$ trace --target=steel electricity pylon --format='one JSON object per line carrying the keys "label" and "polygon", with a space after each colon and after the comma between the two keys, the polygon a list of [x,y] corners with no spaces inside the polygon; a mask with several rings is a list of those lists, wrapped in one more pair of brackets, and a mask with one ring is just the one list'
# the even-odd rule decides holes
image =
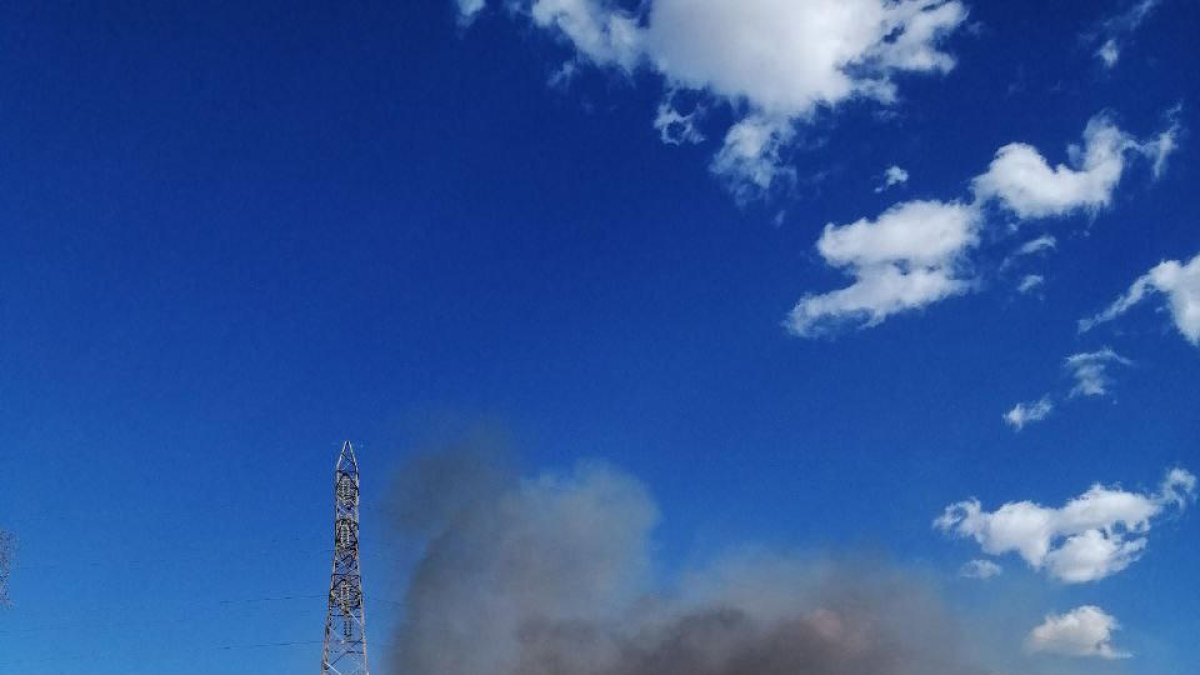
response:
{"label": "steel electricity pylon", "polygon": [[325,627],[321,675],[369,675],[365,629],[365,618],[358,542],[359,532],[359,469],[351,443],[347,440],[343,445],[336,464],[334,487],[335,505],[333,562]]}

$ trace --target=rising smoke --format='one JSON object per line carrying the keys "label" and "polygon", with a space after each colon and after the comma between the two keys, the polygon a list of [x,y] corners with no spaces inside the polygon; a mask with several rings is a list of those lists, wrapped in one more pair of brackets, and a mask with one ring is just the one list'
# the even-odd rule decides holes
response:
{"label": "rising smoke", "polygon": [[402,532],[425,545],[407,591],[405,617],[397,636],[390,671],[410,675],[980,675],[992,672],[969,664],[954,646],[960,643],[955,626],[931,592],[907,576],[879,564],[811,560],[760,553],[738,553],[665,584],[654,576],[651,535],[659,516],[654,501],[639,480],[603,464],[581,464],[570,472],[521,478],[491,459],[457,453],[419,459],[403,471],[397,506]]}

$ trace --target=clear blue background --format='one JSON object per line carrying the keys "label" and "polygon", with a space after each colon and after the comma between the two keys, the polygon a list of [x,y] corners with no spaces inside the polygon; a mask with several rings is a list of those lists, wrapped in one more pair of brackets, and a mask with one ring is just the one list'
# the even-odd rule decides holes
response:
{"label": "clear blue background", "polygon": [[[1025,497],[1056,505],[1097,480],[1150,490],[1172,464],[1200,470],[1200,353],[1149,309],[1080,338],[1074,321],[1102,308],[1157,261],[1200,253],[1200,171],[1192,135],[1157,183],[1143,165],[1126,175],[1112,208],[1096,216],[1030,225],[1060,237],[1059,252],[1029,270],[1047,275],[1044,299],[1018,295],[1002,274],[980,291],[833,341],[790,339],[779,323],[800,295],[842,284],[811,248],[823,224],[874,215],[902,197],[957,198],[1002,143],[1028,141],[1059,162],[1090,116],[1107,108],[1135,135],[1159,131],[1164,111],[1181,102],[1184,128],[1200,129],[1196,1],[1167,0],[1135,35],[1116,69],[1106,72],[1078,36],[1122,4],[971,2],[973,30],[950,40],[959,65],[949,76],[903,78],[896,119],[880,120],[876,104],[848,104],[804,131],[825,144],[793,157],[802,180],[791,197],[739,209],[706,169],[713,146],[663,146],[651,124],[661,89],[648,75],[626,81],[591,71],[563,92],[545,84],[566,51],[497,14],[461,32],[449,2],[4,2],[0,8],[0,523],[21,539],[11,609],[0,611],[0,672],[28,675],[316,671],[329,563],[332,465],[342,438],[356,440],[365,472],[364,540],[370,636],[380,671],[412,553],[385,522],[391,474],[444,417],[505,428],[530,472],[599,456],[647,482],[665,514],[657,537],[665,570],[746,542],[808,550],[865,547],[943,577],[953,603],[985,602],[978,587],[952,580],[974,547],[937,536],[929,524],[946,504],[974,494],[991,506]],[[1171,675],[1200,660],[1196,516],[1156,525],[1145,560],[1096,586],[1059,587],[1008,558],[1006,581],[1036,597],[1013,609],[1026,624],[1082,603],[1100,603],[1125,624],[1118,643],[1138,654],[1130,672]],[[1076,403],[1016,435],[999,418],[1014,403],[1066,385],[1062,357],[1108,344],[1137,364],[1119,372],[1115,398]],[[913,175],[903,192],[873,193],[883,168],[895,162]]]}

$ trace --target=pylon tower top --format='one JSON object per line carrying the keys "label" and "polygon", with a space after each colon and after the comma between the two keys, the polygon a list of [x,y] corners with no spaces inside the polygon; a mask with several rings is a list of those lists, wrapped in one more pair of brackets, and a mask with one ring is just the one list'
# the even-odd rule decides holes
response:
{"label": "pylon tower top", "polygon": [[359,552],[359,470],[352,444],[347,440],[342,447],[335,467],[334,486],[334,551],[326,620],[321,675],[369,675],[362,582]]}

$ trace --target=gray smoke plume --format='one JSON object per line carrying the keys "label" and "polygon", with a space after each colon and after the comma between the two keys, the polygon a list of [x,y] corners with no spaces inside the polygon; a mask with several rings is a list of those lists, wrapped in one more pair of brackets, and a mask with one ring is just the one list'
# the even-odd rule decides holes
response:
{"label": "gray smoke plume", "polygon": [[932,593],[904,575],[877,564],[808,561],[789,556],[743,552],[686,574],[666,585],[653,577],[651,533],[658,520],[657,508],[644,486],[628,475],[601,464],[581,464],[570,472],[521,479],[496,463],[459,454],[420,459],[403,472],[398,508],[403,533],[424,542],[424,553],[413,574],[392,661],[393,672],[415,675],[979,675],[989,672],[969,665],[955,649],[960,637]]}

